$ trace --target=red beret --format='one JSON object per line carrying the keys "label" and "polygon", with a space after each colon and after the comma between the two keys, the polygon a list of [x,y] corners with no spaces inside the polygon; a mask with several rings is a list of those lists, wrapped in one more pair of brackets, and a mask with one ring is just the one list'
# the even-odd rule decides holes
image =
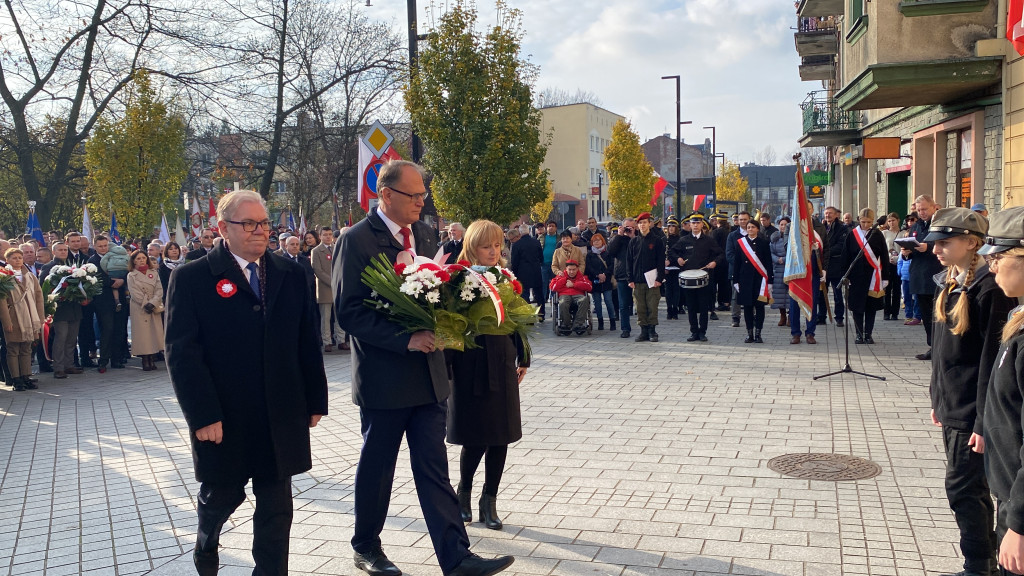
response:
{"label": "red beret", "polygon": [[651,216],[650,212],[643,212],[638,215],[635,219],[637,221],[643,220],[645,219],[650,220]]}
{"label": "red beret", "polygon": [[575,260],[574,260],[571,259],[566,261],[566,266],[572,265],[577,266],[578,266],[578,262]]}

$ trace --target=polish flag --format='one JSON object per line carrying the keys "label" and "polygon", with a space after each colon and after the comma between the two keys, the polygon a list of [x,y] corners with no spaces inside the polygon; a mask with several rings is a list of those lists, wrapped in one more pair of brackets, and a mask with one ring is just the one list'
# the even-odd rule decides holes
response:
{"label": "polish flag", "polygon": [[668,186],[669,182],[662,177],[656,171],[655,173],[658,179],[655,183],[653,189],[653,194],[649,203],[650,206],[655,206],[660,196],[666,187]]}
{"label": "polish flag", "polygon": [[1024,55],[1024,21],[1024,0],[1009,0],[1006,37],[1013,45],[1018,54]]}

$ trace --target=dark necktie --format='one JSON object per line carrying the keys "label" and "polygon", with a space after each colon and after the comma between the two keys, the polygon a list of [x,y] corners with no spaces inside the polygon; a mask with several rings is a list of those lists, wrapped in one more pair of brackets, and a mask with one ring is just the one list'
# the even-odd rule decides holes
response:
{"label": "dark necktie", "polygon": [[258,299],[262,299],[258,269],[257,265],[251,262],[246,267],[249,272],[249,282],[252,289]]}
{"label": "dark necktie", "polygon": [[412,250],[411,238],[411,230],[407,227],[402,227],[399,231],[403,238],[403,250]]}

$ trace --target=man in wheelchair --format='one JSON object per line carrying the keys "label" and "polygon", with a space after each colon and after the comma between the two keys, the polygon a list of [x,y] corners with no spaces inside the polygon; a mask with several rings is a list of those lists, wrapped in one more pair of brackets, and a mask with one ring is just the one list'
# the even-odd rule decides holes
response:
{"label": "man in wheelchair", "polygon": [[584,274],[580,273],[578,261],[569,259],[566,263],[565,269],[552,279],[549,287],[558,297],[558,335],[563,336],[568,335],[574,330],[578,336],[586,333],[590,310],[589,292],[593,289],[590,281]]}

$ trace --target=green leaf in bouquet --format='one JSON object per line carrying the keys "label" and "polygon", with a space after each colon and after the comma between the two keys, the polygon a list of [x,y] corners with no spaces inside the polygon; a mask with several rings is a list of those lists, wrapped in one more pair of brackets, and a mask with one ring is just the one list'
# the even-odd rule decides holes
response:
{"label": "green leaf in bouquet", "polygon": [[446,310],[436,310],[435,315],[435,325],[434,329],[435,339],[435,346],[440,350],[449,349],[463,351],[466,344],[466,335],[468,327],[468,322],[466,318],[458,314],[451,313]]}

